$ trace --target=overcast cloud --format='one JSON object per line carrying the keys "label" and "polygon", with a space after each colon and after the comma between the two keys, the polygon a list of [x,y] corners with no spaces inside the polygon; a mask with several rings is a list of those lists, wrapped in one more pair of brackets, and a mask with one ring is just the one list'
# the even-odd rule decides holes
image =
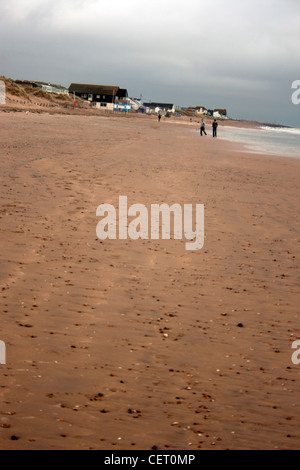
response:
{"label": "overcast cloud", "polygon": [[300,127],[300,105],[296,106],[291,103],[292,82],[300,78],[300,0],[171,0],[108,0],[62,0],[56,3],[49,0],[0,0],[0,74],[13,78],[47,81],[68,86],[73,82],[114,85],[126,88],[131,96],[143,96],[144,100],[171,102],[181,106],[203,105],[210,108],[227,108],[231,117],[244,118],[283,123]]}

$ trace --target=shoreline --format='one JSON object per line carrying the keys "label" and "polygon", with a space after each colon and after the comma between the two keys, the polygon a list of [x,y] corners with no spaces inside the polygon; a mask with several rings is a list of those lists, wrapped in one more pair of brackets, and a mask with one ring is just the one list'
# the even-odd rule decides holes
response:
{"label": "shoreline", "polygon": [[[250,154],[275,157],[294,159],[299,159],[298,147],[294,144],[293,146],[287,146],[288,142],[276,141],[278,134],[271,135],[275,139],[271,142],[270,140],[271,134],[267,134],[270,132],[277,131],[277,128],[269,128],[249,126],[246,122],[244,127],[240,127],[233,125],[227,126],[219,123],[217,139],[226,142],[230,142],[241,146],[236,151],[241,151]],[[285,138],[289,135],[289,138],[298,138],[298,134],[300,137],[300,129],[299,132],[284,134]],[[212,131],[207,125],[206,128],[207,136],[203,136],[203,138],[212,138]],[[199,134],[199,128],[193,127],[193,133]],[[227,130],[231,131],[235,130],[237,134],[228,134]],[[259,138],[253,138],[258,131],[260,133]],[[284,132],[281,127],[277,132]],[[243,132],[243,136],[239,134]]]}
{"label": "shoreline", "polygon": [[[23,102],[22,101],[18,104],[0,105],[0,113],[19,113],[26,112],[34,114],[65,115],[92,116],[104,117],[107,118],[112,117],[144,119],[150,119],[157,120],[157,115],[151,114],[146,115],[141,113],[136,113],[132,112],[128,113],[106,111],[101,111],[90,108],[74,108],[69,105],[66,107],[60,106],[59,104],[51,105],[45,100],[40,100],[41,102],[38,106],[31,103]],[[244,120],[240,120],[228,118],[229,119],[217,119],[220,124],[225,127],[250,128],[257,129],[264,126],[276,129],[292,129],[292,127],[287,125],[275,124],[257,121]],[[165,122],[186,124],[199,123],[202,118],[211,122],[214,118],[200,115],[191,117],[182,115],[181,117],[172,116],[169,118],[165,118]]]}
{"label": "shoreline", "polygon": [[[128,119],[120,117],[77,116],[75,127],[73,118],[68,115],[0,113],[2,156],[0,163],[0,308],[2,319],[0,338],[7,346],[7,366],[0,366],[1,387],[0,439],[1,449],[67,449],[144,450],[255,449],[297,449],[299,445],[299,367],[291,362],[293,340],[299,339],[298,242],[299,160],[245,153],[240,144],[217,139],[201,140],[185,126],[148,119]],[[127,195],[130,203],[205,204],[205,242],[202,251],[185,252],[185,240],[96,240],[96,208],[103,203],[117,204],[119,195]]]}

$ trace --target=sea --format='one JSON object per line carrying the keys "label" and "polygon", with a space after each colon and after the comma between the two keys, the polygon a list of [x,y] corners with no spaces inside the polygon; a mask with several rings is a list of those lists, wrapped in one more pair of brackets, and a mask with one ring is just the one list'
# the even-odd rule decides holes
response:
{"label": "sea", "polygon": [[246,151],[262,154],[269,154],[288,157],[300,158],[300,128],[275,127],[261,126],[263,127],[253,129],[219,126],[218,131],[218,138],[221,139],[243,143]]}

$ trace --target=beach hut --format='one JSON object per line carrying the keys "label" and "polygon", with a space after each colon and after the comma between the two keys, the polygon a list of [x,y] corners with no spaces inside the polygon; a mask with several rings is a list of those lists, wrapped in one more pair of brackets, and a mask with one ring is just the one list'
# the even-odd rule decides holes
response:
{"label": "beach hut", "polygon": [[117,102],[119,103],[114,103],[114,111],[123,112],[130,112],[131,108],[131,104],[129,103]]}
{"label": "beach hut", "polygon": [[138,110],[140,112],[144,114],[147,114],[150,110],[148,107],[144,106],[140,106]]}

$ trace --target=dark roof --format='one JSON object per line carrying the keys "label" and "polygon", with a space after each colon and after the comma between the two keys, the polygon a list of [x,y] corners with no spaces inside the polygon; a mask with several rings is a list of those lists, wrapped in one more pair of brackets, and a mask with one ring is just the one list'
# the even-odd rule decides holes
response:
{"label": "dark roof", "polygon": [[72,83],[69,88],[69,92],[72,93],[94,94],[105,95],[112,95],[116,96],[118,93],[119,87],[117,86],[92,85],[86,84],[76,84]]}
{"label": "dark roof", "polygon": [[127,89],[122,89],[120,87],[117,93],[118,97],[121,98],[126,98],[128,97],[128,93]]}
{"label": "dark roof", "polygon": [[22,85],[28,85],[32,86],[36,84],[36,82],[32,82],[27,80],[15,80],[15,83]]}
{"label": "dark roof", "polygon": [[173,108],[174,105],[173,104],[165,103],[160,103],[152,102],[150,103],[144,103],[142,104],[146,107],[153,108],[158,108],[156,107],[163,108]]}
{"label": "dark roof", "polygon": [[225,109],[214,109],[214,112],[219,112],[219,114],[227,115],[225,114],[227,114],[227,110]]}

